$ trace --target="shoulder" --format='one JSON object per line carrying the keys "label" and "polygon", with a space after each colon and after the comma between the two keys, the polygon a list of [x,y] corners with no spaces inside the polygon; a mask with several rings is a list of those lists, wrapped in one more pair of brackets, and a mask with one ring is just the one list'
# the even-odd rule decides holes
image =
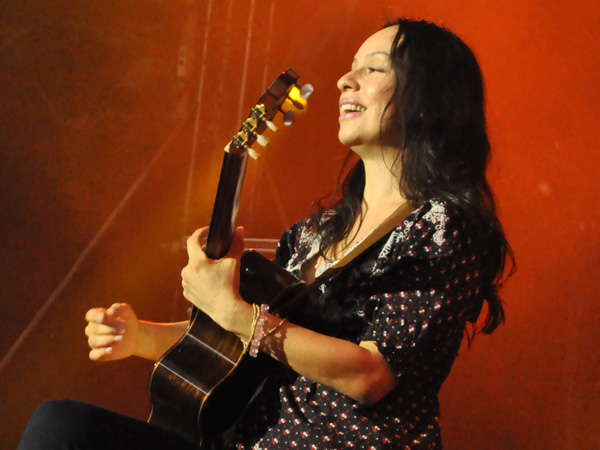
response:
{"label": "shoulder", "polygon": [[299,264],[314,248],[318,247],[319,241],[318,235],[314,232],[313,219],[308,217],[292,225],[281,237],[276,250],[274,261],[280,266],[289,268],[294,260]]}
{"label": "shoulder", "polygon": [[457,207],[442,199],[430,199],[423,203],[396,226],[387,239],[381,251],[380,258],[390,256],[397,258],[401,256],[408,257],[432,258],[452,254],[457,249],[470,241],[469,235],[470,233],[468,216]]}
{"label": "shoulder", "polygon": [[298,246],[305,245],[316,238],[311,218],[309,217],[301,220],[295,223],[285,232],[283,234],[280,240],[280,246],[286,246],[291,250],[295,250]]}
{"label": "shoulder", "polygon": [[454,243],[457,237],[466,232],[468,225],[467,215],[456,206],[449,204],[446,200],[438,199],[430,199],[419,208],[412,213],[409,222],[406,221],[399,226],[406,232],[412,233],[413,237],[423,239],[438,247]]}

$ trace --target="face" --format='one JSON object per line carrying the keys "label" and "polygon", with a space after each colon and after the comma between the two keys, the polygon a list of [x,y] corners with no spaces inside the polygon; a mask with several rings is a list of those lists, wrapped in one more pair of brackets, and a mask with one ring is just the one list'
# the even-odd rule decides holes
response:
{"label": "face", "polygon": [[[339,131],[338,135],[340,142],[358,152],[362,149],[367,149],[373,147],[381,148],[382,144],[380,134],[382,123],[382,118],[385,108],[392,96],[396,85],[396,78],[390,55],[391,46],[397,31],[397,27],[390,27],[379,31],[368,38],[362,45],[356,54],[350,71],[341,77],[337,84],[341,92],[340,101]],[[386,118],[392,113],[389,108],[386,112]]]}

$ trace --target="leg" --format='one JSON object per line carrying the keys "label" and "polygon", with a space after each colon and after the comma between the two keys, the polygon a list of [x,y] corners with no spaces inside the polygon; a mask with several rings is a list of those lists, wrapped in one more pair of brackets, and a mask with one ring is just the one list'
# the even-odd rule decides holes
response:
{"label": "leg", "polygon": [[199,450],[198,446],[183,440],[168,432],[142,421],[91,405],[79,402],[67,400],[57,400],[45,403],[39,406],[30,419],[17,450],[166,450]]}

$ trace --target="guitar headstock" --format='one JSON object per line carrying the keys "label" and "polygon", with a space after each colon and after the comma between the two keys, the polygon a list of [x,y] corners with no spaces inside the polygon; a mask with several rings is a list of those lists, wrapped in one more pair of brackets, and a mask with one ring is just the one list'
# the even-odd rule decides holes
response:
{"label": "guitar headstock", "polygon": [[314,90],[310,83],[300,87],[297,83],[299,77],[291,68],[287,68],[269,87],[263,94],[229,144],[225,147],[225,151],[234,154],[241,154],[247,152],[253,158],[258,158],[258,153],[250,147],[255,143],[265,147],[269,142],[263,134],[268,128],[275,133],[278,128],[273,122],[277,115],[281,115],[281,121],[286,125],[290,125],[294,120],[297,113],[303,111],[307,105],[307,100]]}

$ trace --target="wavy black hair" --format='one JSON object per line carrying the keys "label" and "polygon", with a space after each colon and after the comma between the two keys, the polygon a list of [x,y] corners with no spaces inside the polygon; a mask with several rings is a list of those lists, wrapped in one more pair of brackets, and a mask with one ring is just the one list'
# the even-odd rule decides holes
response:
{"label": "wavy black hair", "polygon": [[[490,145],[486,129],[483,80],[479,66],[471,50],[452,32],[433,23],[399,18],[383,27],[398,27],[391,49],[392,64],[396,75],[396,89],[385,110],[390,110],[391,116],[386,123],[381,122],[381,134],[392,132],[399,150],[394,165],[400,168],[399,190],[407,200],[415,202],[434,198],[442,199],[464,211],[470,219],[470,224],[479,233],[476,237],[489,251],[486,261],[489,284],[484,295],[488,305],[486,318],[480,331],[490,334],[504,321],[504,310],[497,291],[505,279],[513,273],[515,268],[514,257],[496,213],[495,201],[486,177],[486,170],[490,156]],[[346,170],[353,158],[351,151],[346,158],[333,195],[317,203],[313,219],[314,226],[321,239],[321,254],[348,237],[356,220],[362,220],[361,209],[365,179],[364,164],[359,160]],[[335,214],[328,215],[328,220],[321,220],[325,212],[334,210]],[[510,261],[510,272],[505,276],[506,260]]]}

